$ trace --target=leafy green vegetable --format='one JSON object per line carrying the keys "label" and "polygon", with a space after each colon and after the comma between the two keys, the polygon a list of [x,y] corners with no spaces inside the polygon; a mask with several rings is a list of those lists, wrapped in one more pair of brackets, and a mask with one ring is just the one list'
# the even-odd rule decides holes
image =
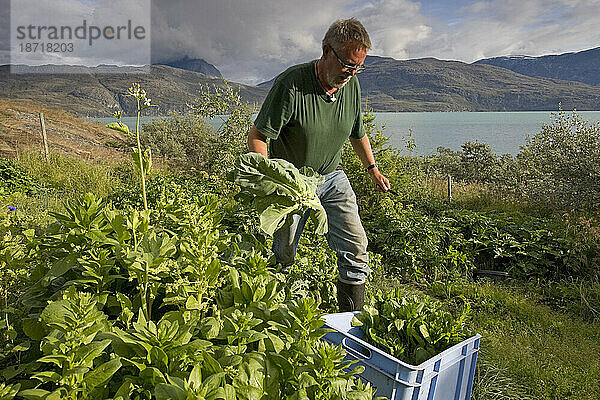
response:
{"label": "leafy green vegetable", "polygon": [[[253,234],[235,235],[220,224],[224,211],[221,200],[215,196],[186,197],[166,189],[148,211],[115,210],[103,199],[88,195],[65,204],[63,213],[50,214],[55,221],[45,229],[31,232],[22,246],[21,264],[32,263],[38,269],[27,278],[29,286],[6,318],[15,325],[10,332],[4,320],[5,350],[0,352],[0,369],[6,381],[0,388],[0,400],[17,397],[27,399],[206,399],[275,400],[298,399],[374,399],[374,387],[360,383],[355,376],[360,370],[344,359],[345,354],[341,347],[322,343],[324,333],[319,297],[308,289],[303,292],[287,286],[286,278],[271,268],[263,248]],[[0,253],[0,263],[8,266],[8,254]],[[316,179],[301,188],[315,191]],[[322,260],[334,271],[334,260]]]}
{"label": "leafy green vegetable", "polygon": [[442,309],[438,303],[428,299],[421,299],[416,296],[408,297],[403,297],[398,289],[388,293],[378,292],[373,296],[369,305],[365,305],[363,311],[355,316],[352,321],[352,326],[361,326],[365,334],[365,341],[392,355],[400,360],[410,364],[417,365],[436,355],[471,336],[465,324],[470,312],[469,304],[464,305],[457,319],[448,311]]}
{"label": "leafy green vegetable", "polygon": [[322,183],[322,177],[307,166],[299,170],[292,164],[284,160],[278,159],[268,159],[257,153],[247,153],[238,158],[236,168],[231,179],[242,188],[242,193],[253,196],[252,205],[259,212],[261,229],[271,235],[278,229],[287,224],[291,223],[291,216],[295,214],[302,214],[310,209],[310,216],[316,226],[316,233],[321,234],[327,233],[327,216],[316,194],[316,187]]}

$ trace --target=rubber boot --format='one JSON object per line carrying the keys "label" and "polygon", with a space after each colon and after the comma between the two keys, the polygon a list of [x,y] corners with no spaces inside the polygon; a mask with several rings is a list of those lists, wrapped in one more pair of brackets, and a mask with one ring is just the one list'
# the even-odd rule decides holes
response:
{"label": "rubber boot", "polygon": [[338,304],[340,312],[357,311],[362,311],[364,303],[365,284],[349,284],[338,281],[337,286],[337,292]]}

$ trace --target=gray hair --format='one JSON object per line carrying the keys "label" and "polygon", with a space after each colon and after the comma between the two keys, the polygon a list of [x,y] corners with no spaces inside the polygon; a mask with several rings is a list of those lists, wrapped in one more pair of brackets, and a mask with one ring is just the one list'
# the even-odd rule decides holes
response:
{"label": "gray hair", "polygon": [[371,49],[371,42],[368,33],[362,24],[356,18],[352,18],[348,19],[340,19],[335,21],[329,28],[323,39],[322,44],[323,46],[327,45],[337,50],[350,42],[356,42],[361,46],[367,49]]}

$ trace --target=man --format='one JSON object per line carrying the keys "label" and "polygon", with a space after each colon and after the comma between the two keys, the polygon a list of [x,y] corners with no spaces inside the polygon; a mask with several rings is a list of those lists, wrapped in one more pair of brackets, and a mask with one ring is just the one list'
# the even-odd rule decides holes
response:
{"label": "man", "polygon": [[[337,288],[340,311],[351,311],[363,309],[365,282],[369,272],[367,246],[367,238],[359,217],[356,197],[345,174],[339,166],[343,144],[349,138],[352,146],[372,180],[376,189],[384,192],[390,189],[389,181],[378,170],[362,121],[359,84],[356,74],[364,70],[363,64],[371,44],[368,34],[360,22],[353,18],[345,20],[337,20],[331,25],[322,42],[322,55],[320,59],[291,67],[277,77],[248,135],[248,148],[267,157],[267,138],[269,138],[269,157],[287,159],[297,167],[307,166],[324,175],[324,183],[316,190],[328,218],[328,244],[337,254],[339,275]],[[298,242],[308,217],[307,213],[303,216],[296,215],[291,226],[277,231],[274,235],[273,249],[278,263],[285,267],[293,264]]]}

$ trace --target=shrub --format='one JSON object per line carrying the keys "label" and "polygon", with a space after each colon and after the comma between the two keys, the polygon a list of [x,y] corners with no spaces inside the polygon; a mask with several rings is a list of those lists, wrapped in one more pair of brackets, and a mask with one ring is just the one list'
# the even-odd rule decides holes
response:
{"label": "shrub", "polygon": [[[195,104],[191,105],[191,112],[184,115],[170,112],[169,117],[157,119],[143,125],[142,140],[144,146],[150,147],[155,156],[163,157],[183,168],[196,168],[214,175],[224,176],[227,171],[231,170],[237,157],[246,151],[246,141],[247,133],[252,123],[252,108],[242,101],[240,95],[230,85],[224,89],[216,88],[204,88]],[[222,119],[222,123],[216,130],[204,118]]]}
{"label": "shrub", "polygon": [[[432,199],[430,190],[423,183],[424,174],[421,161],[410,154],[413,147],[409,138],[405,147],[398,149],[391,144],[390,140],[385,134],[385,126],[378,126],[375,119],[375,115],[370,110],[363,113],[363,120],[366,132],[369,138],[374,157],[382,174],[389,179],[393,190],[399,194],[398,200],[405,202],[414,202],[429,203]],[[376,194],[372,181],[361,162],[354,152],[348,141],[343,149],[342,166],[350,181],[358,200],[361,215],[368,218],[370,210],[381,208],[381,202],[387,202],[387,197],[391,195]]]}
{"label": "shrub", "polygon": [[154,156],[164,157],[177,163],[205,167],[207,160],[211,159],[211,145],[214,141],[215,131],[201,116],[191,113],[183,115],[171,111],[168,117],[159,118],[143,125],[142,140],[144,147],[150,147]]}
{"label": "shrub", "polygon": [[509,154],[505,154],[501,156],[494,154],[490,146],[485,143],[467,141],[461,147],[461,151],[455,151],[451,149],[443,147],[438,147],[437,154],[426,157],[427,164],[430,165],[428,173],[436,177],[445,177],[449,174],[456,181],[461,181],[467,183],[480,183],[487,184],[496,189],[503,189],[508,186],[513,187],[516,174],[516,160]]}
{"label": "shrub", "polygon": [[209,173],[223,176],[227,172],[233,168],[234,163],[240,155],[246,152],[246,146],[247,134],[252,124],[252,108],[240,98],[239,93],[226,83],[225,89],[213,88],[212,92],[208,89],[203,90],[199,99],[192,107],[193,111],[200,117],[211,118],[220,118],[222,123],[208,143],[208,147],[202,168]]}
{"label": "shrub", "polygon": [[3,158],[0,158],[0,191],[10,191],[8,192],[18,191],[26,193],[31,193],[36,191],[36,182],[25,168],[11,160]]}
{"label": "shrub", "polygon": [[599,203],[600,183],[600,123],[593,125],[584,120],[575,112],[568,115],[560,109],[552,118],[551,124],[543,126],[541,131],[526,142],[518,156],[519,167],[522,174],[522,185],[516,188],[522,195],[535,201],[552,204],[561,209],[596,209]]}

